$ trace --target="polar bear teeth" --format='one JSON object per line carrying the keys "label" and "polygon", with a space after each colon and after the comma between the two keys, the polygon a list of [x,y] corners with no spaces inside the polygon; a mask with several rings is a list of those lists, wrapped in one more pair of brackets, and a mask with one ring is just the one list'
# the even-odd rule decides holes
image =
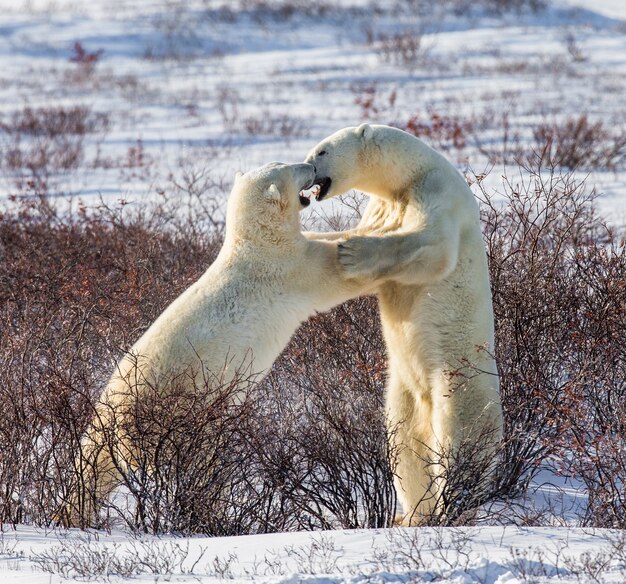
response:
{"label": "polar bear teeth", "polygon": [[315,185],[318,189],[315,195],[316,200],[319,201],[323,199],[327,194],[329,192],[332,180],[330,177],[322,177],[324,178],[317,179]]}

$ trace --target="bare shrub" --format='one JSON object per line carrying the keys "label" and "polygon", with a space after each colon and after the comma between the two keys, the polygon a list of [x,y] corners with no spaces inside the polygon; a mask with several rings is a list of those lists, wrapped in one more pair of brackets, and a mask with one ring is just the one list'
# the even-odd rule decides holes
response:
{"label": "bare shrub", "polygon": [[254,434],[253,455],[265,485],[275,496],[274,505],[291,511],[280,519],[280,529],[321,529],[390,526],[395,514],[396,499],[393,483],[394,454],[382,409],[382,399],[385,366],[384,351],[374,298],[362,298],[343,305],[328,314],[316,317],[301,327],[265,382],[268,401],[264,410],[260,411],[259,426]]}
{"label": "bare shrub", "polygon": [[567,31],[564,36],[563,41],[567,52],[573,62],[580,63],[587,61],[587,57],[584,53],[580,45],[579,41],[576,37],[573,31]]}
{"label": "bare shrub", "polygon": [[245,133],[252,136],[266,135],[271,136],[278,136],[283,138],[302,137],[308,136],[308,126],[304,119],[287,114],[275,114],[268,110],[263,115],[246,117],[241,120],[242,127]]}
{"label": "bare shrub", "polygon": [[[519,129],[512,128],[507,114],[503,114],[500,121],[501,137],[496,143],[485,143],[474,135],[478,147],[489,159],[492,164],[533,165],[538,156],[546,166],[561,167],[565,169],[604,169],[615,170],[622,167],[626,158],[626,131],[620,128],[608,129],[602,121],[591,122],[586,114],[566,119],[562,122],[544,121],[536,125],[532,130],[532,136],[524,138]],[[492,115],[488,120],[482,125],[492,125]]]}
{"label": "bare shrub", "polygon": [[214,576],[220,579],[230,579],[234,578],[232,569],[234,563],[238,560],[237,555],[231,552],[229,554],[223,557],[215,556],[212,561],[212,568],[210,571],[210,575]]}
{"label": "bare shrub", "polygon": [[18,133],[33,136],[43,136],[51,138],[61,136],[65,134],[82,135],[107,129],[109,122],[108,114],[102,113],[93,113],[89,107],[77,105],[66,107],[61,106],[55,107],[42,107],[34,108],[28,106],[14,112],[8,121],[0,123],[0,129],[7,133],[12,134]]}
{"label": "bare shrub", "polygon": [[125,554],[121,554],[119,544],[114,544],[110,546],[102,546],[87,539],[82,541],[69,540],[42,552],[34,554],[30,558],[37,567],[43,571],[52,574],[57,574],[66,579],[74,578],[87,579],[103,578],[106,582],[112,577],[130,578],[142,573],[136,558]]}
{"label": "bare shrub", "polygon": [[361,119],[365,120],[387,118],[389,125],[396,127],[427,142],[435,148],[445,151],[455,150],[460,151],[464,150],[469,140],[475,137],[475,121],[470,118],[465,118],[455,115],[446,115],[430,109],[425,112],[416,112],[407,118],[395,107],[398,95],[397,90],[383,91],[375,84],[358,84],[351,88],[354,95],[354,103],[360,108]]}
{"label": "bare shrub", "polygon": [[457,116],[445,116],[433,111],[429,111],[425,119],[419,114],[415,114],[410,117],[406,123],[398,124],[400,123],[393,124],[401,129],[419,138],[424,139],[442,150],[449,150],[453,148],[461,150],[465,147],[468,135],[472,130],[472,123],[468,120],[463,120]]}
{"label": "bare shrub", "polygon": [[142,168],[146,165],[144,148],[143,143],[141,139],[137,139],[134,145],[129,146],[124,164],[124,167],[131,169]]}
{"label": "bare shrub", "polygon": [[104,51],[103,49],[98,49],[94,51],[87,50],[80,41],[76,41],[73,45],[69,59],[71,63],[75,64],[75,68],[67,73],[67,78],[71,83],[84,84],[91,81],[93,77]]}
{"label": "bare shrub", "polygon": [[566,362],[563,358],[564,341],[570,337],[567,324],[562,318],[570,309],[567,291],[572,286],[567,267],[577,242],[587,242],[599,227],[590,207],[592,199],[571,176],[561,176],[553,170],[546,175],[540,170],[535,170],[527,182],[519,184],[507,183],[504,194],[506,201],[504,210],[484,190],[479,194],[482,204],[497,332],[496,343],[505,418],[505,435],[516,438],[507,442],[502,477],[514,491],[520,479],[536,471],[541,461],[554,451],[562,429],[554,409],[563,396]]}
{"label": "bare shrub", "polygon": [[[498,469],[503,453],[503,445],[499,443],[499,430],[488,425],[480,425],[476,432],[469,430],[467,436],[453,449],[441,444],[425,453],[428,486],[422,500],[418,501],[415,510],[405,509],[405,520],[419,519],[421,525],[448,526],[471,525],[483,519],[481,508],[490,508],[492,503],[501,501],[511,495],[507,485],[504,489],[498,482]],[[426,501],[432,510],[427,514],[420,513],[418,517],[413,517],[420,505]],[[494,450],[494,443],[498,445]]]}
{"label": "bare shrub", "polygon": [[384,62],[413,71],[418,67],[427,61],[431,47],[424,41],[424,34],[419,26],[389,34],[385,33],[377,33],[369,28],[367,31],[367,41],[376,51],[380,59]]}
{"label": "bare shrub", "polygon": [[304,18],[315,21],[324,16],[337,18],[344,14],[354,15],[365,13],[364,9],[356,6],[342,7],[324,0],[312,3],[307,0],[238,0],[231,2],[216,2],[205,0],[192,5],[182,0],[170,0],[151,15],[149,22],[159,36],[145,47],[144,57],[151,59],[191,59],[200,55],[206,56],[207,52],[213,56],[222,56],[224,48],[223,43],[216,45],[207,43],[207,39],[213,38],[212,28],[240,21],[246,22],[256,27],[266,27],[270,30],[271,25],[284,23],[297,18]]}
{"label": "bare shrub", "polygon": [[266,105],[260,115],[244,115],[242,111],[243,103],[242,98],[236,90],[226,85],[221,85],[217,88],[215,97],[216,105],[222,119],[224,129],[226,133],[232,135],[240,134],[250,136],[267,136],[278,137],[286,139],[309,136],[309,123],[303,118],[286,113],[277,113]]}
{"label": "bare shrub", "polygon": [[568,570],[561,566],[563,547],[557,547],[554,552],[536,547],[521,548],[512,546],[509,550],[510,558],[507,564],[522,581],[529,582],[533,582],[540,578],[551,578],[555,576],[568,575]]}
{"label": "bare shrub", "polygon": [[[254,514],[248,511],[261,503],[254,490],[248,488],[246,465],[246,446],[254,402],[245,396],[251,381],[238,373],[230,383],[222,380],[203,368],[199,371],[185,370],[167,379],[160,379],[158,386],[151,383],[137,372],[121,396],[116,394],[116,403],[98,405],[99,420],[95,421],[98,450],[86,453],[83,466],[98,464],[100,484],[109,480],[105,473],[114,471],[131,496],[121,508],[115,502],[95,501],[96,508],[103,504],[115,509],[132,529],[152,533],[174,532],[225,535],[246,533],[254,530]],[[87,483],[85,497],[108,496],[110,489]],[[78,474],[84,481],[89,472],[82,468]]]}
{"label": "bare shrub", "polygon": [[320,1],[313,4],[307,0],[238,0],[239,11],[251,14],[255,20],[259,21],[270,20],[287,20],[295,16],[302,15],[313,17],[323,16],[337,8],[335,5],[325,1]]}
{"label": "bare shrub", "polygon": [[224,130],[228,133],[233,133],[240,121],[240,117],[239,110],[242,102],[242,98],[236,90],[226,85],[219,85],[216,89],[216,104],[222,119]]}
{"label": "bare shrub", "polygon": [[575,557],[566,555],[563,562],[569,573],[575,577],[578,582],[602,584],[605,581],[606,573],[611,567],[613,560],[612,554],[608,551],[603,550],[598,552],[592,551],[582,552],[579,556]]}
{"label": "bare shrub", "polygon": [[[171,386],[165,401],[161,388],[149,387],[128,418],[119,413],[137,448],[131,454],[110,443],[129,498],[127,506],[114,499],[106,510],[137,530],[224,534],[335,526],[381,526],[390,524],[396,511],[388,439],[381,407],[385,362],[374,299],[363,299],[338,309],[333,316],[318,317],[299,332],[269,381],[243,402],[207,401],[207,390],[202,384],[194,392]],[[131,206],[84,208],[60,214],[49,198],[35,197],[9,204],[0,217],[0,251],[4,259],[0,272],[0,401],[3,412],[0,435],[5,447],[0,455],[0,522],[52,524],[84,480],[86,475],[75,455],[95,410],[97,399],[123,349],[131,345],[167,304],[204,270],[218,250],[222,224],[192,210],[187,216],[166,199],[151,209]],[[180,185],[194,191],[193,178]],[[207,232],[202,233],[193,224],[207,224]]]}
{"label": "bare shrub", "polygon": [[497,15],[501,15],[513,12],[520,13],[529,11],[535,13],[545,9],[548,3],[544,0],[481,0],[475,3],[469,3],[464,0],[448,0],[447,5],[456,15],[466,15],[474,13],[478,11],[486,11]]}
{"label": "bare shrub", "polygon": [[375,550],[376,560],[381,569],[387,571],[394,571],[399,568],[418,574],[427,573],[428,580],[444,579],[452,571],[457,570],[466,571],[470,563],[475,559],[472,553],[472,538],[475,534],[470,530],[464,529],[449,530],[438,527],[426,529],[397,529],[386,531],[385,536],[390,545],[384,550]]}
{"label": "bare shrub", "polygon": [[31,554],[30,559],[38,568],[47,573],[59,575],[66,579],[79,579],[105,581],[116,580],[120,578],[131,578],[144,574],[152,574],[156,576],[170,576],[174,573],[183,574],[193,574],[198,564],[205,554],[205,548],[201,548],[197,555],[190,556],[189,543],[184,544],[176,542],[161,542],[150,540],[132,542],[129,548],[116,543],[110,544],[103,544],[88,535],[75,539],[61,540],[59,544],[39,553]]}
{"label": "bare shrub", "polygon": [[562,124],[555,123],[551,124],[545,123],[539,125],[534,131],[534,136],[537,146],[547,145],[545,155],[549,163],[571,169],[581,168],[586,169],[600,168],[615,169],[626,159],[626,131],[622,129],[617,131],[607,129],[602,121],[591,122],[585,113],[578,117],[566,119]]}
{"label": "bare shrub", "polygon": [[[133,417],[121,418],[137,447],[133,453],[114,451],[130,503],[128,508],[114,500],[109,507],[136,530],[223,534],[305,529],[390,526],[395,516],[393,428],[387,428],[383,410],[386,358],[375,299],[360,298],[314,318],[300,328],[264,382],[240,399],[208,399],[208,387],[172,384],[164,401],[163,388],[149,387],[142,399],[133,401]],[[496,327],[496,359],[499,364],[506,433],[499,456],[490,461],[472,455],[482,449],[474,442],[454,452],[432,452],[433,468],[441,469],[448,484],[431,523],[454,525],[486,520],[480,506],[522,494],[528,482],[547,460],[561,472],[583,481],[590,494],[584,525],[624,527],[624,463],[626,354],[622,338],[626,325],[626,246],[596,215],[593,195],[570,174],[563,174],[540,159],[494,196],[477,176],[474,184],[483,205],[484,236],[489,258]],[[0,522],[50,525],[71,496],[80,475],[74,465],[80,441],[94,413],[97,398],[119,356],[182,290],[208,266],[221,244],[222,217],[211,218],[211,206],[183,212],[164,192],[157,207],[125,205],[89,209],[75,202],[63,214],[44,196],[6,202],[0,215],[0,418]],[[202,174],[174,179],[192,201],[205,186]],[[498,465],[495,485],[485,482],[492,464]]]}
{"label": "bare shrub", "polygon": [[185,210],[184,214],[177,214],[186,225],[185,229],[193,231],[193,237],[202,237],[202,234],[213,233],[221,236],[225,228],[225,213],[223,201],[223,193],[228,191],[231,182],[222,176],[217,176],[203,165],[199,165],[180,160],[179,165],[179,172],[170,175],[168,184],[165,188],[158,191],[160,195],[164,196],[168,193],[173,200],[182,201]]}
{"label": "bare shrub", "polygon": [[0,137],[2,148],[0,159],[0,166],[15,174],[19,186],[26,181],[33,182],[37,190],[45,190],[49,177],[59,172],[76,168],[81,164],[84,154],[84,139],[87,134],[105,131],[109,123],[108,116],[103,113],[93,113],[89,108],[81,106],[69,107],[45,107],[35,108],[27,107],[16,111],[8,118],[0,121]]}
{"label": "bare shrub", "polygon": [[397,92],[394,88],[382,97],[379,87],[376,83],[370,83],[363,85],[359,84],[351,87],[354,97],[354,103],[361,109],[361,120],[375,119],[382,114],[388,115],[388,112],[392,111],[397,99]]}
{"label": "bare shrub", "polygon": [[164,542],[152,540],[132,542],[129,555],[134,558],[141,572],[157,576],[162,575],[168,576],[174,573],[185,574],[194,574],[199,563],[204,557],[207,550],[201,546],[198,551],[192,554],[189,545],[189,540],[183,543],[174,541]]}
{"label": "bare shrub", "polygon": [[484,233],[489,259],[496,328],[496,354],[499,367],[505,422],[504,457],[499,469],[499,489],[516,493],[549,457],[558,460],[560,472],[568,472],[589,484],[590,494],[587,524],[619,526],[624,515],[623,483],[624,479],[624,373],[626,354],[619,338],[626,325],[624,287],[619,284],[626,276],[626,246],[605,226],[595,212],[594,195],[570,174],[561,174],[553,167],[545,170],[539,158],[536,165],[526,169],[529,178],[520,177],[519,182],[505,181],[504,204],[497,202],[478,182],[479,196],[483,205]]}
{"label": "bare shrub", "polygon": [[571,333],[577,348],[576,363],[581,372],[578,383],[570,381],[567,387],[567,402],[561,405],[558,413],[568,421],[563,439],[565,452],[562,470],[583,481],[589,495],[587,511],[583,521],[588,526],[626,528],[626,381],[626,349],[621,338],[626,326],[626,243],[613,237],[602,246],[588,247],[576,256],[576,267],[584,278],[577,308],[578,317],[571,328]]}
{"label": "bare shrub", "polygon": [[78,41],[74,43],[72,53],[69,59],[72,62],[81,66],[93,68],[104,52],[103,48],[95,51],[87,51],[82,44]]}
{"label": "bare shrub", "polygon": [[619,568],[622,577],[626,576],[626,529],[611,533],[610,531],[607,537],[613,557]]}
{"label": "bare shrub", "polygon": [[133,216],[129,210],[103,208],[59,215],[48,199],[33,198],[5,207],[0,217],[0,344],[0,403],[4,414],[0,423],[0,437],[4,446],[0,458],[0,522],[49,524],[68,495],[72,480],[71,472],[80,437],[92,415],[94,402],[110,373],[120,346],[127,348],[156,317],[168,302],[180,293],[209,263],[218,249],[210,235],[200,239],[168,224],[166,211]]}
{"label": "bare shrub", "polygon": [[210,16],[206,12],[199,10],[195,7],[191,8],[186,2],[179,0],[171,0],[160,10],[155,10],[150,19],[151,25],[159,35],[158,42],[153,42],[146,46],[144,56],[149,59],[181,59],[190,58],[197,54],[202,48],[202,36],[199,32],[199,27],[208,23]]}
{"label": "bare shrub", "polygon": [[522,140],[520,129],[513,126],[509,112],[496,113],[489,111],[475,120],[473,136],[474,143],[480,152],[487,157],[490,164],[516,165],[518,161],[526,160],[528,149]]}
{"label": "bare shrub", "polygon": [[23,557],[23,551],[16,551],[17,541],[7,541],[4,536],[4,532],[0,532],[0,556],[3,560],[8,559],[19,559]]}
{"label": "bare shrub", "polygon": [[289,546],[285,548],[286,554],[296,565],[297,572],[301,574],[330,574],[336,572],[338,562],[343,554],[343,549],[337,548],[334,539],[327,535],[321,534],[317,537],[312,537],[309,545],[299,546]]}

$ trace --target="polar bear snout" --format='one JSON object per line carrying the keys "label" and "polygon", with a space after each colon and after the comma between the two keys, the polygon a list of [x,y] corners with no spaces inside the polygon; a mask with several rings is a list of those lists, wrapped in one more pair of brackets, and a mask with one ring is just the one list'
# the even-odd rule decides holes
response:
{"label": "polar bear snout", "polygon": [[293,166],[296,173],[298,173],[299,177],[298,181],[301,185],[301,190],[307,190],[311,188],[314,184],[315,178],[315,168],[312,164],[306,163],[300,163]]}
{"label": "polar bear snout", "polygon": [[312,165],[315,172],[315,180],[314,185],[319,188],[315,196],[316,200],[319,201],[326,197],[330,190],[332,182],[331,178],[329,175],[327,151],[323,150],[318,151],[320,147],[316,147],[305,159],[305,163]]}

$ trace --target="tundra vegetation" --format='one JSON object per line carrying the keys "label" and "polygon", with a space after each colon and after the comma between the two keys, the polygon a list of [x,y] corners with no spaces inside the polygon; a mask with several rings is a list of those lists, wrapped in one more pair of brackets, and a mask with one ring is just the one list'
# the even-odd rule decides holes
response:
{"label": "tundra vegetation", "polygon": [[[363,25],[355,43],[402,81],[395,84],[355,73],[337,89],[340,126],[368,120],[394,125],[423,139],[462,167],[481,205],[496,321],[495,356],[499,365],[505,422],[496,482],[478,489],[461,477],[481,477],[480,444],[465,444],[457,453],[433,452],[433,462],[445,468],[448,486],[428,523],[438,526],[498,524],[545,525],[573,520],[579,526],[626,528],[626,243],[618,221],[602,213],[593,177],[625,172],[626,135],[623,129],[624,76],[607,77],[586,58],[584,38],[569,32],[556,52],[515,57],[489,47],[479,58],[452,61],[437,44],[436,18],[423,18],[424,5],[413,1],[374,2],[368,12],[350,3],[242,0],[233,4],[170,2],[148,20],[159,45],[145,44],[136,69],[118,70],[106,64],[110,49],[73,42],[61,65],[33,65],[33,76],[13,79],[19,96],[41,90],[41,100],[23,98],[0,112],[0,413],[0,524],[51,526],[81,481],[80,439],[93,415],[96,401],[120,357],[169,303],[205,270],[218,252],[223,236],[225,195],[233,178],[228,160],[250,159],[252,150],[286,159],[336,128],[318,127],[319,103],[300,103],[282,63],[251,87],[226,74],[206,85],[171,84],[199,62],[215,73],[237,50],[226,43],[205,46],[222,25],[280,29],[323,23],[332,29],[348,15]],[[220,386],[171,380],[169,387],[153,387],[139,402],[128,387],[132,414],[118,417],[142,454],[131,463],[124,452],[114,451],[124,483],[117,497],[105,503],[99,526],[124,525],[139,532],[226,535],[295,530],[390,526],[398,512],[393,484],[395,457],[383,413],[386,359],[375,298],[364,296],[315,317],[300,328],[263,383],[247,389],[245,399],[231,400],[240,380]],[[425,102],[415,77],[434,68],[451,74],[483,75],[503,86],[512,78],[521,79],[522,87],[475,94],[474,109],[459,107],[462,96]],[[140,106],[145,100],[169,112],[195,136],[201,127],[213,133],[199,147],[191,140],[164,147],[142,136],[141,123],[157,123]],[[451,0],[445,4],[454,19],[539,15],[548,8],[538,1],[483,0],[472,4]],[[545,81],[598,87],[618,107],[605,115],[577,110],[549,92]],[[570,509],[556,497],[540,507],[531,493],[535,478],[546,471],[584,486],[585,495]],[[354,193],[344,198],[344,214],[307,216],[308,228],[337,229],[357,220],[362,198]],[[305,89],[322,100],[332,81],[304,78]],[[114,195],[88,193],[99,180],[119,186]],[[230,562],[216,558],[215,572],[227,576]],[[527,103],[523,85],[532,86],[536,101]],[[155,83],[149,73],[159,70],[167,82]],[[530,563],[518,555],[513,558],[521,567]]]}

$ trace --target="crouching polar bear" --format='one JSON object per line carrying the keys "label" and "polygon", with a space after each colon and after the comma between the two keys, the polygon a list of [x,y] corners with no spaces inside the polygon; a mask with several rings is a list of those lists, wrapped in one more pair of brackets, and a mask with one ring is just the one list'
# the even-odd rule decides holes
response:
{"label": "crouching polar bear", "polygon": [[[480,438],[483,464],[491,459],[501,435],[502,418],[497,370],[492,354],[494,343],[494,324],[486,254],[480,230],[478,204],[464,179],[448,161],[418,139],[393,127],[366,125],[343,129],[320,142],[305,159],[316,168],[316,182],[320,187],[318,199],[338,195],[354,188],[373,195],[356,230],[332,234],[332,239],[340,241],[338,254],[345,276],[376,283],[389,362],[386,407],[397,447],[396,488],[405,512],[405,524],[415,524],[434,511],[445,512],[443,494],[446,470],[437,464],[438,453],[456,454],[461,446]],[[307,234],[311,237],[329,238],[329,234]]]}
{"label": "crouching polar bear", "polygon": [[[77,494],[66,509],[64,521],[72,525],[86,525],[93,520],[98,501],[102,501],[118,483],[120,478],[111,454],[110,435],[116,424],[110,413],[122,409],[130,394],[140,397],[142,384],[154,386],[179,372],[191,369],[200,377],[195,387],[201,387],[208,373],[223,385],[243,370],[253,373],[245,377],[258,381],[267,371],[286,345],[300,323],[317,311],[324,311],[368,289],[357,281],[345,278],[338,264],[337,243],[307,240],[301,233],[299,211],[310,202],[299,193],[313,185],[314,169],[312,165],[271,163],[256,170],[237,176],[227,206],[225,241],[217,258],[204,274],[163,312],[123,358],[101,396],[94,420],[82,444],[83,495]],[[115,443],[114,449],[132,459],[132,445]]]}

